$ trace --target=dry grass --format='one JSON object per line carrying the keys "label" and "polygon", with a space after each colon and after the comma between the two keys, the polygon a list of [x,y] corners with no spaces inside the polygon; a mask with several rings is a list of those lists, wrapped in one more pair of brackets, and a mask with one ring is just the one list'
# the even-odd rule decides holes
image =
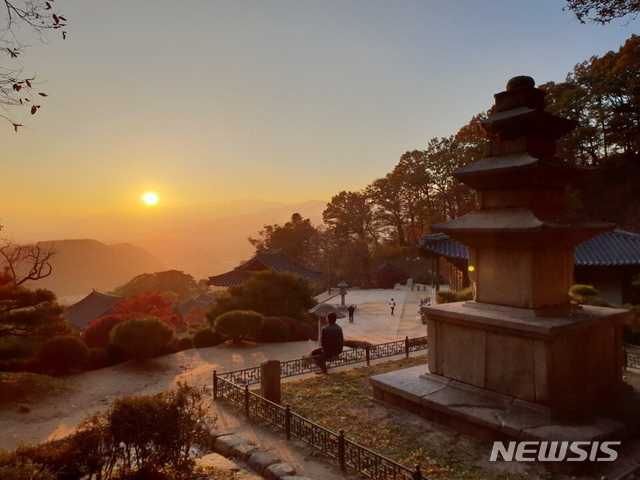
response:
{"label": "dry grass", "polygon": [[385,406],[373,400],[369,376],[427,363],[425,355],[366,367],[358,368],[287,383],[282,385],[282,404],[288,403],[293,411],[333,431],[344,430],[347,438],[408,467],[420,464],[424,475],[431,479],[499,479],[524,478],[555,479],[570,478],[549,473],[536,466],[501,462],[488,463],[491,445],[483,444],[460,434],[426,421],[416,416],[397,409]]}

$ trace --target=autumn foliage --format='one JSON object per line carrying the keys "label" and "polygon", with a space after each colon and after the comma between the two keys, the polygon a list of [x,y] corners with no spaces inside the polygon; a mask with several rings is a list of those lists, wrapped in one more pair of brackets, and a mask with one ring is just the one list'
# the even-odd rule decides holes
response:
{"label": "autumn foliage", "polygon": [[162,321],[174,330],[180,319],[177,315],[173,314],[173,303],[164,299],[161,292],[147,292],[141,295],[134,295],[133,300],[122,300],[114,306],[109,314],[95,319],[91,322],[83,334],[82,339],[89,348],[107,348],[110,342],[110,334],[115,327],[129,320],[140,318],[155,318]]}
{"label": "autumn foliage", "polygon": [[140,295],[134,295],[132,300],[123,300],[117,303],[112,309],[113,315],[119,316],[128,319],[139,317],[155,317],[165,322],[174,329],[180,320],[179,316],[173,314],[174,304],[164,298],[162,292],[150,291]]}

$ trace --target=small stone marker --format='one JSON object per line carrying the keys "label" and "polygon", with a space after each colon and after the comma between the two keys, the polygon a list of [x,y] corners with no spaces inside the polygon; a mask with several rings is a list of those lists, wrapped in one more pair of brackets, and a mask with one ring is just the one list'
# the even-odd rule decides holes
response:
{"label": "small stone marker", "polygon": [[260,395],[272,402],[279,404],[281,403],[281,382],[280,377],[281,373],[280,362],[277,360],[269,360],[261,364],[261,380]]}

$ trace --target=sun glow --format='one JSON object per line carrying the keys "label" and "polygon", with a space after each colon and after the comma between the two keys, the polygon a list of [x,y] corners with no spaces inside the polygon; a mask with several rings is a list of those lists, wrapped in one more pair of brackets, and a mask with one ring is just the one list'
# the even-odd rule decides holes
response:
{"label": "sun glow", "polygon": [[147,192],[142,195],[141,194],[141,198],[145,204],[150,205],[155,205],[159,202],[159,197],[156,193],[152,192]]}

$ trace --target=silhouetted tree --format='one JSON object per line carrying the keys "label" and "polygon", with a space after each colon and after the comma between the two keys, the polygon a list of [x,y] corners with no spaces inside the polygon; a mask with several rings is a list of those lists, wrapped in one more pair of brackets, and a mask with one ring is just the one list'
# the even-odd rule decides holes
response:
{"label": "silhouetted tree", "polygon": [[243,284],[229,287],[228,291],[219,295],[206,314],[207,319],[211,322],[224,313],[234,310],[250,310],[255,311],[265,316],[286,316],[300,319],[305,317],[308,310],[316,304],[313,291],[306,279],[299,275],[271,270],[266,270],[256,273]]}
{"label": "silhouetted tree", "polygon": [[266,225],[257,234],[262,238],[257,238],[249,237],[248,241],[255,247],[257,252],[275,251],[281,249],[284,255],[294,261],[307,265],[312,265],[317,252],[317,244],[318,230],[314,227],[309,218],[305,219],[298,213],[294,213],[289,221],[282,226],[277,224],[271,225]]}
{"label": "silhouetted tree", "polygon": [[26,286],[26,282],[33,282],[50,275],[52,271],[50,260],[55,254],[53,247],[42,244],[30,245],[24,245],[8,240],[3,240],[0,246],[0,311],[0,337],[13,336],[24,337],[38,335],[53,335],[57,333],[65,333],[69,332],[69,326],[64,319],[62,308],[58,305],[55,294],[45,289],[32,289]]}
{"label": "silhouetted tree", "polygon": [[630,14],[631,20],[635,19],[640,11],[640,2],[637,0],[567,0],[567,6],[564,8],[574,13],[578,20],[582,23],[586,23],[587,20],[601,24],[606,24],[615,19],[624,17]]}
{"label": "silhouetted tree", "polygon": [[161,292],[169,294],[179,301],[186,301],[200,294],[208,292],[208,285],[202,282],[196,282],[193,276],[177,270],[168,270],[168,271],[152,273],[146,273],[138,275],[125,284],[114,289],[113,294],[130,298],[136,295],[144,294],[146,292]]}

